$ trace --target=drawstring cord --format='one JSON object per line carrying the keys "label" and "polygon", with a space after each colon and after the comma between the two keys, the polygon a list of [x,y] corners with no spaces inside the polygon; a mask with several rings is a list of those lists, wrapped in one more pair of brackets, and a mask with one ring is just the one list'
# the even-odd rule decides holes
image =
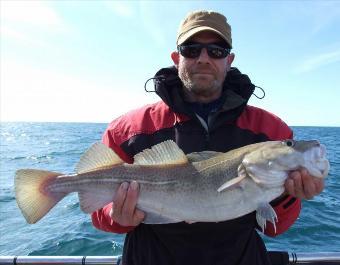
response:
{"label": "drawstring cord", "polygon": [[262,92],[263,96],[262,94],[262,97],[260,97],[256,94],[253,92],[253,95],[259,99],[263,99],[265,97],[265,93],[264,89],[258,86],[254,85],[256,87],[254,88],[259,88]]}
{"label": "drawstring cord", "polygon": [[161,76],[157,76],[159,77],[152,77],[148,79],[147,80],[144,85],[144,88],[146,92],[156,92],[154,88],[154,90],[148,90],[147,87],[147,83],[152,80],[156,80],[156,82],[164,81],[165,79],[165,77]]}
{"label": "drawstring cord", "polygon": [[[161,76],[157,77],[153,77],[148,79],[147,80],[144,85],[144,87],[145,91],[149,93],[153,92],[157,92],[154,90],[148,90],[147,87],[147,83],[152,80],[156,80],[156,82],[163,81],[165,80],[165,77]],[[177,113],[173,112],[174,117],[174,121],[173,126],[175,126],[180,123],[180,119],[179,118],[176,114]]]}
{"label": "drawstring cord", "polygon": [[[165,79],[165,77],[163,76],[160,76],[156,77],[152,77],[146,80],[145,85],[144,83],[144,87],[145,91],[150,93],[152,92],[156,92],[155,89],[151,90],[148,90],[147,86],[148,82],[152,80],[156,80],[156,82],[164,81]],[[261,96],[259,96],[253,92],[252,94],[259,99],[263,99],[265,96],[266,95],[264,89],[258,86],[254,85],[256,87],[254,88],[259,88],[262,92],[263,95]]]}

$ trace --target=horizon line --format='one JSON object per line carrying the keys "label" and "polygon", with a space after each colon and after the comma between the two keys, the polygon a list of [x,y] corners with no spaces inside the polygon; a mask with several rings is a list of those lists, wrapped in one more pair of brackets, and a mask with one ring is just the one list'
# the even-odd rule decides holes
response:
{"label": "horizon line", "polygon": [[[28,121],[16,120],[0,120],[0,124],[3,123],[78,123],[99,124],[107,124],[107,125],[111,123],[111,121],[107,122],[103,121],[59,121],[61,120],[55,121],[47,121],[43,120],[39,121],[35,120]],[[297,124],[293,125],[287,125],[290,127],[329,127],[340,128],[340,123],[339,125],[333,124],[335,125],[300,125],[302,124],[298,125]]]}

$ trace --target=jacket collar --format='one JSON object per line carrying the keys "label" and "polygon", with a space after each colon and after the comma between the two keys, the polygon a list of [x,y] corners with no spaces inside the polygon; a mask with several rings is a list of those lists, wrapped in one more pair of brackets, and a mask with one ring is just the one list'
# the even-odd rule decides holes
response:
{"label": "jacket collar", "polygon": [[[163,68],[157,72],[154,78],[155,92],[174,112],[186,114],[190,116],[193,115],[184,100],[182,83],[178,75],[177,68],[173,67]],[[226,111],[238,108],[244,108],[255,89],[255,85],[252,84],[248,76],[243,74],[236,68],[232,67],[228,73],[223,85],[223,89],[222,96],[224,101],[222,111]]]}

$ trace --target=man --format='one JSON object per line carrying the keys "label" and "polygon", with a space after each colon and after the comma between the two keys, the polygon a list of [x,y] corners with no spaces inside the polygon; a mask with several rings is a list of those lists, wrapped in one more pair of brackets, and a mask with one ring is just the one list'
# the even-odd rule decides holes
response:
{"label": "man", "polygon": [[[177,39],[178,50],[170,55],[176,67],[163,68],[155,75],[155,89],[162,101],[131,112],[113,121],[109,126],[103,137],[104,143],[113,149],[127,162],[133,162],[133,156],[143,150],[168,139],[174,140],[185,153],[207,150],[225,152],[248,144],[270,140],[278,140],[292,138],[292,130],[277,117],[261,109],[246,105],[254,90],[254,86],[246,75],[241,74],[237,69],[231,67],[235,55],[229,51],[232,47],[231,28],[222,14],[208,11],[197,11],[189,14],[180,26]],[[183,223],[155,225],[148,225],[141,223],[145,214],[136,208],[138,196],[138,182],[122,183],[112,203],[92,214],[93,223],[98,229],[118,233],[127,233],[124,246],[123,257],[123,265],[140,264],[156,265],[163,264],[270,264],[263,242],[256,230],[257,226],[255,214],[251,213],[233,220],[216,223]],[[264,232],[268,236],[274,236],[284,232],[293,224],[300,212],[300,199],[309,199],[323,190],[323,181],[310,176],[306,170],[292,172],[286,183],[286,192],[271,203],[278,216],[276,233],[269,222]]]}

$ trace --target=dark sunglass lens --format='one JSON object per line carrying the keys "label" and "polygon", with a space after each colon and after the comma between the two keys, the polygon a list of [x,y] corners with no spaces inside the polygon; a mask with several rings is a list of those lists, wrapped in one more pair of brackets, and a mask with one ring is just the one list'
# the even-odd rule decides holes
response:
{"label": "dark sunglass lens", "polygon": [[228,54],[228,50],[224,48],[214,45],[209,45],[207,49],[209,56],[216,59],[225,58]]}
{"label": "dark sunglass lens", "polygon": [[180,46],[180,51],[183,56],[189,58],[195,58],[199,56],[202,48],[198,45],[182,45],[184,46]]}

